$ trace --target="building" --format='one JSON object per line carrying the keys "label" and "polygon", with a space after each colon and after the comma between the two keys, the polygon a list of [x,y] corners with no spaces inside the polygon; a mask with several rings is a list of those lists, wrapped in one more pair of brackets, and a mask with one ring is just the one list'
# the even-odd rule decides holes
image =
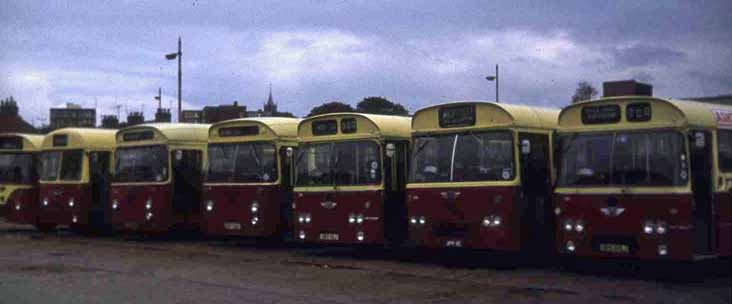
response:
{"label": "building", "polygon": [[183,110],[181,114],[182,118],[179,119],[180,122],[187,123],[203,123],[203,111],[201,110]]}
{"label": "building", "polygon": [[270,84],[268,97],[261,110],[251,111],[247,112],[247,117],[294,117],[293,113],[285,112],[279,112],[277,104],[274,102],[272,94],[272,88]]}
{"label": "building", "polygon": [[239,118],[243,118],[247,116],[246,106],[240,106],[236,100],[232,105],[207,106],[203,108],[202,121],[206,123],[213,123],[221,121]]}
{"label": "building", "polygon": [[603,97],[624,96],[653,96],[652,86],[648,84],[637,82],[634,80],[625,80],[621,81],[609,81],[603,83]]}
{"label": "building", "polygon": [[155,114],[155,120],[153,120],[157,123],[170,123],[172,120],[170,109],[160,108],[158,108]]}
{"label": "building", "polygon": [[7,132],[30,133],[37,133],[38,131],[30,124],[22,119],[19,115],[19,109],[16,102],[13,97],[0,100],[0,133]]}
{"label": "building", "polygon": [[126,126],[132,126],[141,124],[145,123],[144,115],[143,112],[130,112],[127,117]]}
{"label": "building", "polygon": [[103,115],[102,117],[101,124],[101,128],[110,129],[116,129],[120,128],[119,118],[115,115]]}
{"label": "building", "polygon": [[56,129],[68,127],[96,127],[96,109],[82,108],[80,105],[72,103],[67,103],[66,108],[50,108],[50,125],[51,129]]}

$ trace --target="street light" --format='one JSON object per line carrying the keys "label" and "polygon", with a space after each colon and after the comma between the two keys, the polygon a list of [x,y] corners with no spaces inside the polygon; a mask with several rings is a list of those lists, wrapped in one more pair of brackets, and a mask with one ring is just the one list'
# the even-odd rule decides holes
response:
{"label": "street light", "polygon": [[182,70],[181,66],[182,50],[182,45],[181,38],[179,35],[178,44],[178,49],[177,53],[173,53],[167,54],[165,56],[167,60],[173,60],[178,59],[178,122],[182,121],[181,120],[181,98],[182,76]]}
{"label": "street light", "polygon": [[496,71],[495,76],[493,76],[491,75],[486,77],[486,80],[491,81],[495,81],[495,92],[496,96],[495,98],[495,102],[499,102],[499,68],[497,63],[496,65]]}

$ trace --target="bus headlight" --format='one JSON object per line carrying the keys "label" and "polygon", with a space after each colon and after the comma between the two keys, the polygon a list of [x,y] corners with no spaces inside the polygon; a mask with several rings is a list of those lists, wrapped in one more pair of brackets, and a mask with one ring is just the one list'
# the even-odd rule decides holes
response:
{"label": "bus headlight", "polygon": [[207,212],[212,212],[212,211],[214,208],[214,202],[210,200],[208,200],[205,207]]}
{"label": "bus headlight", "polygon": [[356,237],[359,242],[364,241],[365,237],[365,233],[361,231],[357,232],[357,233]]}
{"label": "bus headlight", "polygon": [[117,210],[119,207],[118,202],[115,198],[115,200],[113,200],[112,207],[113,210]]}
{"label": "bus headlight", "polygon": [[574,226],[572,220],[570,219],[566,219],[564,223],[564,227],[565,231],[572,231]]}
{"label": "bus headlight", "polygon": [[252,217],[251,222],[252,225],[256,225],[258,222],[258,218],[259,217],[256,216]]}
{"label": "bus headlight", "polygon": [[574,226],[574,230],[579,233],[583,232],[584,230],[584,226],[583,222],[578,220],[575,224]]}
{"label": "bus headlight", "polygon": [[77,223],[78,221],[78,217],[75,215],[73,215],[72,218],[72,223]]}
{"label": "bus headlight", "polygon": [[359,224],[363,223],[364,219],[363,215],[360,215],[360,214],[356,216],[356,223]]}
{"label": "bus headlight", "polygon": [[151,212],[147,212],[146,217],[145,217],[147,221],[151,221],[153,217],[153,213]]}
{"label": "bus headlight", "polygon": [[21,209],[21,208],[20,204],[16,204],[15,206],[15,210],[18,211],[22,210]]}
{"label": "bus headlight", "polygon": [[306,214],[305,219],[305,223],[310,223],[312,219],[310,214]]}
{"label": "bus headlight", "polygon": [[259,206],[257,202],[253,202],[250,207],[252,213],[257,213],[258,211]]}
{"label": "bus headlight", "polygon": [[409,222],[410,220],[410,224],[415,225],[417,225],[418,221],[417,217],[410,217]]}
{"label": "bus headlight", "polygon": [[420,225],[425,225],[426,223],[426,218],[424,216],[420,216],[422,217],[419,217],[418,221]]}
{"label": "bus headlight", "polygon": [[661,234],[665,234],[667,230],[666,224],[664,222],[660,221],[656,223],[656,233]]}
{"label": "bus headlight", "polygon": [[356,222],[356,218],[353,214],[349,214],[348,219],[348,223],[350,224],[354,224]]}
{"label": "bus headlight", "polygon": [[74,198],[72,198],[74,197],[70,198],[68,202],[68,206],[73,208],[75,204]]}
{"label": "bus headlight", "polygon": [[153,206],[153,203],[151,198],[148,198],[146,202],[145,208],[147,209],[145,210],[151,210]]}
{"label": "bus headlight", "polygon": [[654,232],[655,228],[653,223],[649,221],[648,221],[644,223],[643,228],[644,233],[648,234],[652,234]]}
{"label": "bus headlight", "polygon": [[488,217],[484,217],[482,221],[482,225],[485,227],[489,227],[492,223],[491,219]]}
{"label": "bus headlight", "polygon": [[500,226],[502,222],[502,218],[499,216],[494,216],[493,221],[493,226]]}
{"label": "bus headlight", "polygon": [[302,213],[303,214],[299,214],[298,218],[298,222],[302,224],[310,223],[312,219],[310,214]]}
{"label": "bus headlight", "polygon": [[47,198],[44,198],[42,202],[42,206],[44,207],[48,206],[48,202],[49,203]]}

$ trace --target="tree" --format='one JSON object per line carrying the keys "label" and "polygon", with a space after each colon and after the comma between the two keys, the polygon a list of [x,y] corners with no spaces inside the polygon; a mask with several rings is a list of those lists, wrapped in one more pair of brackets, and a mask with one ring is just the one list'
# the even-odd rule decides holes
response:
{"label": "tree", "polygon": [[332,101],[312,108],[310,112],[307,116],[308,117],[316,115],[331,113],[344,112],[353,112],[355,111],[351,105],[336,101]]}
{"label": "tree", "polygon": [[357,112],[373,114],[395,115],[408,116],[409,113],[402,104],[394,103],[383,97],[370,96],[365,98],[357,104],[356,110]]}
{"label": "tree", "polygon": [[597,96],[598,92],[595,88],[586,81],[582,81],[578,83],[578,86],[572,98],[572,103],[576,103],[580,101],[590,100]]}

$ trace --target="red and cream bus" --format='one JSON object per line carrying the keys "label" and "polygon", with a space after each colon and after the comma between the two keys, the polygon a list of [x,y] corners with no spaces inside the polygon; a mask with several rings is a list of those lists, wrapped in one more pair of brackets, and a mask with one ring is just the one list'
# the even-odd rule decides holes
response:
{"label": "red and cream bus", "polygon": [[551,205],[552,163],[552,134],[556,126],[559,110],[484,101],[460,101],[430,106],[416,111],[412,121],[412,151],[407,189],[407,199],[410,239],[418,247],[436,248],[455,247],[480,250],[521,251],[534,253],[552,251],[554,225]]}
{"label": "red and cream bus", "polygon": [[268,117],[266,118],[247,118],[225,121],[212,125],[209,132],[208,159],[208,167],[203,186],[203,196],[204,208],[202,230],[205,234],[256,237],[282,237],[292,233],[292,156],[297,146],[297,126],[300,119]]}
{"label": "red and cream bus", "polygon": [[115,154],[115,175],[111,186],[112,198],[109,203],[112,210],[112,223],[115,230],[129,230],[150,233],[164,233],[176,228],[183,230],[199,230],[201,215],[201,193],[203,170],[205,164],[209,125],[203,124],[154,123],[134,126],[119,130],[116,135],[117,147]]}
{"label": "red and cream bus", "polygon": [[106,229],[108,222],[108,211],[106,203],[108,199],[109,180],[113,170],[114,130],[76,128],[65,128],[51,132],[45,136],[42,145],[40,172],[39,208],[37,227],[43,231],[50,230],[57,226],[70,226],[73,230],[81,232],[97,232],[101,229]]}
{"label": "red and cream bus", "polygon": [[404,191],[410,124],[411,119],[406,117],[350,113],[335,113],[309,117],[300,123],[298,129],[299,144],[298,153],[294,160],[296,169],[296,181],[293,207],[295,219],[295,238],[305,242],[347,245],[351,244],[394,245],[401,243],[406,236],[406,222],[404,200]]}
{"label": "red and cream bus", "polygon": [[625,96],[605,98],[574,104],[563,109],[560,115],[558,130],[558,179],[555,191],[555,212],[558,219],[557,249],[568,256],[681,260],[689,261],[707,257],[729,256],[732,250],[732,107],[728,106],[656,98],[645,96]]}
{"label": "red and cream bus", "polygon": [[13,133],[2,133],[0,137],[0,212],[10,223],[35,225],[37,221],[38,199],[38,189],[37,160],[43,139],[42,135],[36,135]]}

